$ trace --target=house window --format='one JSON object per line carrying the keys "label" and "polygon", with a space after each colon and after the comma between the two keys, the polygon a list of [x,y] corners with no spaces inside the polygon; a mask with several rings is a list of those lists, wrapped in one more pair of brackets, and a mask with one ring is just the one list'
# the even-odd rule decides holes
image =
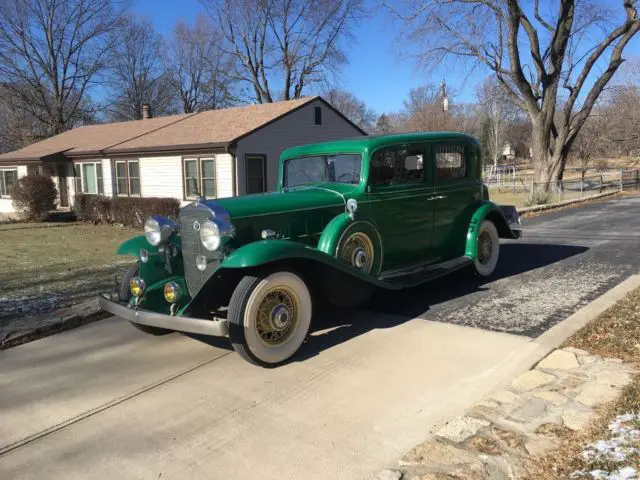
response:
{"label": "house window", "polygon": [[246,193],[249,194],[261,193],[266,192],[266,176],[265,172],[266,162],[266,157],[263,155],[246,155]]}
{"label": "house window", "polygon": [[413,183],[419,183],[423,181],[424,177],[423,146],[405,146],[403,147],[396,147],[386,148],[376,151],[372,157],[369,181],[370,185],[391,185]]}
{"label": "house window", "polygon": [[186,199],[195,198],[199,195],[209,198],[215,198],[217,194],[216,189],[215,158],[185,158],[183,162],[184,194]]}
{"label": "house window", "polygon": [[17,169],[2,169],[0,172],[0,197],[10,197],[14,186],[17,181]]}
{"label": "house window", "polygon": [[435,145],[436,167],[436,179],[449,179],[462,178],[466,176],[466,165],[464,153],[464,146],[460,145]]}
{"label": "house window", "polygon": [[127,160],[125,161],[115,161],[116,179],[116,189],[117,195],[124,196],[140,196],[140,173],[138,160]]}
{"label": "house window", "polygon": [[317,125],[321,125],[322,123],[322,111],[321,107],[315,107],[314,110],[314,124]]}
{"label": "house window", "polygon": [[90,163],[78,163],[74,165],[74,171],[76,182],[76,191],[86,194],[104,194],[103,181],[102,162],[92,162]]}

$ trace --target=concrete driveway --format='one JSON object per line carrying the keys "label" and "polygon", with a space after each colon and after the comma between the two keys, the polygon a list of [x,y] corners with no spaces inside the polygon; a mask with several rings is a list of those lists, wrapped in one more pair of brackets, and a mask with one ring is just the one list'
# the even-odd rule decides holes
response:
{"label": "concrete driveway", "polygon": [[116,317],[0,353],[0,478],[94,478],[349,479],[368,478],[427,436],[442,421],[461,412],[506,379],[507,367],[523,357],[532,339],[640,268],[637,252],[640,228],[640,198],[624,198],[559,212],[529,221],[524,241],[504,243],[499,273],[486,284],[463,273],[406,292],[384,293],[358,311],[325,311],[318,317],[317,330],[294,362],[274,370],[259,369],[240,360],[222,340],[207,341],[175,334],[158,338],[143,335]]}

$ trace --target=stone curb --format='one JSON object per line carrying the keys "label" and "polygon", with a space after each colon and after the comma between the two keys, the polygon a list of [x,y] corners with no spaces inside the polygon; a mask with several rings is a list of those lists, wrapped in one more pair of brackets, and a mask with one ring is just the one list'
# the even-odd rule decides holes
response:
{"label": "stone curb", "polygon": [[537,205],[529,207],[518,208],[518,213],[522,214],[525,213],[530,213],[554,209],[569,205],[576,204],[588,201],[618,194],[621,192],[617,189],[616,191],[608,192],[603,193],[580,198],[576,199],[572,199],[554,203],[541,205]]}
{"label": "stone curb", "polygon": [[110,316],[105,312],[101,311],[97,299],[94,299],[71,307],[57,310],[52,313],[45,314],[29,318],[28,320],[38,326],[34,328],[13,332],[0,340],[0,351],[13,347],[83,325]]}

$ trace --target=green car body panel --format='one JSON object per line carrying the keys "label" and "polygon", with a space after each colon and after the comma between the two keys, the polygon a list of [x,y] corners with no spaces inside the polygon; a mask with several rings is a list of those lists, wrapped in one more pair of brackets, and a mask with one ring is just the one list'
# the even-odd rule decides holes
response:
{"label": "green car body panel", "polygon": [[[511,228],[500,207],[488,200],[488,192],[482,181],[479,142],[465,134],[447,132],[443,133],[415,133],[356,138],[290,148],[281,154],[277,192],[201,201],[203,205],[216,205],[225,209],[236,232],[227,243],[217,266],[203,288],[192,296],[185,280],[185,263],[195,264],[195,253],[181,251],[180,234],[171,238],[172,255],[151,246],[143,236],[135,237],[123,243],[117,251],[121,254],[139,257],[141,248],[149,252],[149,262],[141,264],[140,275],[148,286],[144,297],[138,307],[168,313],[169,307],[162,294],[162,286],[169,281],[177,281],[185,293],[176,313],[189,315],[191,308],[210,297],[210,289],[238,281],[242,275],[265,267],[303,269],[313,265],[379,288],[398,289],[431,279],[408,275],[403,279],[403,269],[410,270],[417,265],[441,265],[457,258],[475,260],[477,256],[477,237],[480,224],[487,218],[495,224],[501,238],[518,238],[519,233]],[[313,183],[287,188],[285,182],[285,165],[292,159],[340,154],[357,155],[361,158],[360,176],[355,183]],[[423,179],[409,183],[376,185],[370,178],[374,156],[383,149],[396,147],[420,151]],[[375,254],[369,271],[365,272],[340,257],[346,239],[358,231],[369,238]],[[439,178],[440,172],[436,167],[436,149],[451,145],[463,152],[464,174],[461,178]],[[356,212],[347,211],[348,200],[357,201]],[[385,279],[388,272],[399,272],[392,282]],[[263,238],[264,230],[273,234]]]}

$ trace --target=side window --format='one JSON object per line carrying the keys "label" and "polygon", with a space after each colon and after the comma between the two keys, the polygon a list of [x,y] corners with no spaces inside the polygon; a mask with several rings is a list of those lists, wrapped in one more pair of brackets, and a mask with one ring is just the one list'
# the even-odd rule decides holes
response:
{"label": "side window", "polygon": [[461,145],[445,144],[443,145],[435,145],[436,179],[449,179],[464,178],[467,173],[466,168],[465,147]]}
{"label": "side window", "polygon": [[369,175],[369,185],[390,185],[416,183],[422,182],[424,178],[423,148],[418,146],[406,146],[402,147],[391,147],[382,149],[375,152],[372,158]]}

